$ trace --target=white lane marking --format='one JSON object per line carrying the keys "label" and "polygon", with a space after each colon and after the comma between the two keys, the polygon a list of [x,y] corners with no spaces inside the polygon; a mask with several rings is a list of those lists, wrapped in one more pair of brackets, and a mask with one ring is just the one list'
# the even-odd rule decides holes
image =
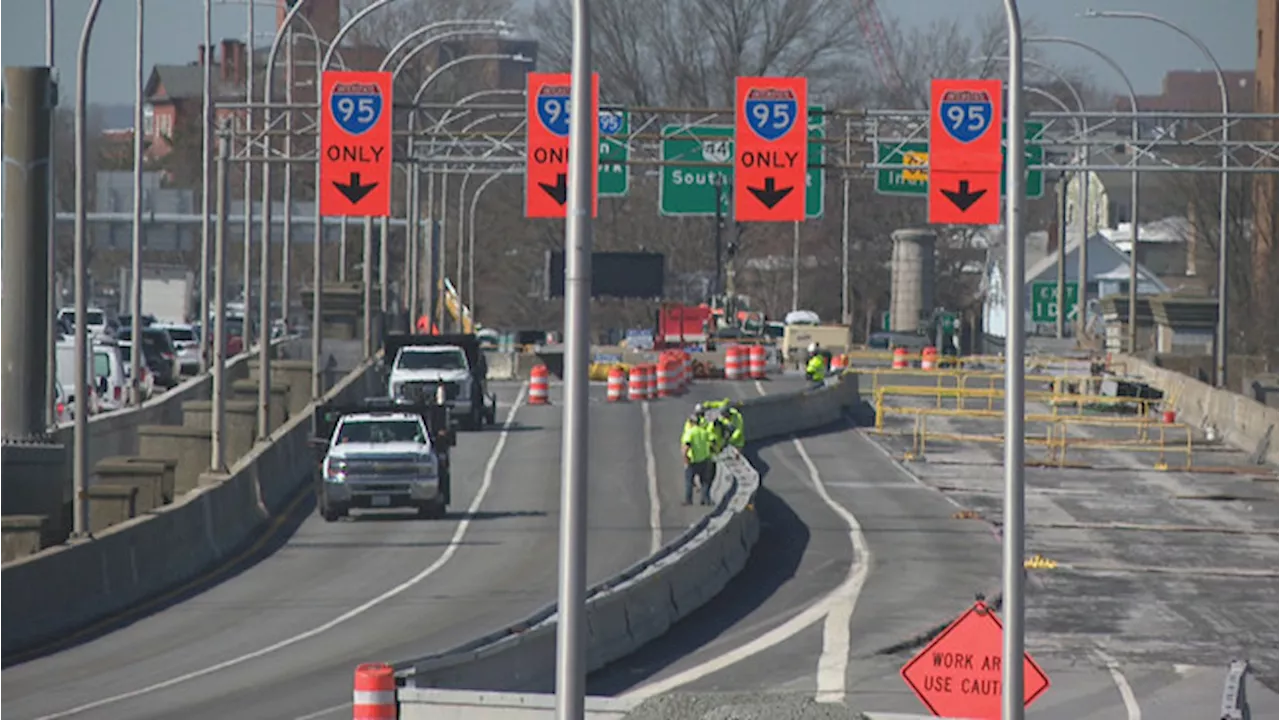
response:
{"label": "white lane marking", "polygon": [[78,714],[101,707],[155,692],[224,670],[267,655],[322,634],[365,613],[411,589],[441,569],[457,552],[471,523],[470,516],[477,512],[492,484],[496,466],[510,434],[518,410],[524,400],[527,387],[527,382],[521,388],[505,419],[502,430],[486,465],[481,486],[467,509],[468,516],[460,521],[444,552],[432,564],[404,582],[327,622],[307,631],[280,641],[261,649],[191,672],[135,690],[115,695],[55,713],[42,716],[35,720],[53,720]]}
{"label": "white lane marking", "polygon": [[649,402],[645,400],[642,404],[644,444],[649,502],[650,546],[650,555],[657,553],[663,545],[661,510],[656,460],[653,444],[651,411]]}
{"label": "white lane marking", "polygon": [[337,712],[345,710],[349,712],[352,705],[351,701],[330,707],[301,716],[293,719],[296,720],[315,720],[322,717],[336,714]]}
{"label": "white lane marking", "polygon": [[1104,651],[1097,649],[1097,655],[1104,663],[1116,686],[1126,710],[1127,720],[1142,720],[1142,712],[1137,699],[1131,687],[1123,673],[1117,660]]}
{"label": "white lane marking", "polygon": [[872,559],[870,549],[857,518],[831,496],[820,475],[818,468],[799,439],[793,437],[792,442],[809,472],[811,482],[821,498],[847,525],[853,554],[851,561],[853,573],[850,581],[840,587],[831,600],[823,631],[823,648],[818,664],[816,702],[844,702],[850,646],[850,623],[861,591],[868,575]]}
{"label": "white lane marking", "polygon": [[[674,690],[766,651],[793,637],[829,615],[834,609],[836,614],[846,613],[850,616],[869,572],[870,556],[860,525],[852,514],[832,498],[823,485],[812,460],[797,439],[792,439],[801,449],[801,456],[809,468],[811,479],[821,499],[849,525],[851,544],[855,553],[844,581],[835,589],[782,624],[746,643],[738,646],[685,670],[658,681],[642,685],[622,695],[622,699],[639,701]],[[842,698],[844,693],[844,674],[843,665],[839,673],[837,690]],[[828,643],[826,639],[830,627],[824,628],[824,653],[836,642]],[[846,646],[844,663],[847,664],[848,622],[846,617],[844,634]],[[767,394],[763,384],[756,380],[757,391],[762,395]]]}

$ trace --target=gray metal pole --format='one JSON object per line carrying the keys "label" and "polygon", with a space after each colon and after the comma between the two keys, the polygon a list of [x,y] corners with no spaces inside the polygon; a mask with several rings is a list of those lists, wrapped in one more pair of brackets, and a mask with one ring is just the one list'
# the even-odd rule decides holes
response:
{"label": "gray metal pole", "polygon": [[[283,178],[281,280],[282,318],[287,328],[289,327],[292,291],[291,275],[292,233],[293,165],[286,165]],[[294,102],[293,91],[295,80],[294,32],[290,26],[286,31],[285,103],[291,106]],[[285,128],[286,132],[283,143],[283,152],[286,157],[292,157],[293,110],[288,110],[285,116]],[[264,102],[268,100],[264,95]]]}
{"label": "gray metal pole", "polygon": [[53,175],[48,159],[52,135],[55,94],[51,67],[8,67],[3,70],[6,96],[3,111],[4,191],[2,256],[0,270],[8,301],[0,304],[3,378],[5,397],[0,424],[9,438],[40,436],[46,428],[49,357],[46,353],[49,326],[45,303],[49,301],[48,234],[50,187]]}
{"label": "gray metal pole", "polygon": [[144,140],[142,133],[145,96],[145,72],[143,54],[145,0],[135,0],[135,83],[133,165],[132,232],[130,288],[131,331],[132,347],[130,361],[130,404],[141,405],[141,375],[143,364],[143,349],[141,309],[142,300],[143,206],[143,154]]}
{"label": "gray metal pole", "polygon": [[427,311],[429,323],[439,325],[438,293],[435,291],[439,260],[437,244],[437,233],[438,229],[435,216],[435,182],[436,174],[428,166],[427,171],[427,201],[426,214],[427,220],[425,245],[426,253],[426,265],[423,279],[425,283],[423,290],[424,295],[421,299]]}
{"label": "gray metal pole", "polygon": [[463,295],[464,285],[463,281],[466,232],[466,213],[467,209],[466,194],[466,189],[472,175],[470,167],[459,184],[458,201],[458,235],[455,286],[459,331],[463,331]]}
{"label": "gray metal pole", "polygon": [[1024,570],[1023,565],[1025,520],[1024,489],[1024,414],[1025,280],[1023,223],[1024,219],[1025,120],[1023,98],[1023,46],[1021,25],[1016,0],[1004,0],[1008,29],[1007,145],[1006,158],[1007,194],[1006,205],[1006,248],[1007,298],[1004,429],[1005,439],[1004,463],[1005,481],[1003,510],[1004,524],[1002,561],[1003,591],[1002,717],[1008,720],[1021,720],[1024,716]]}
{"label": "gray metal pole", "polygon": [[432,291],[434,297],[438,298],[437,306],[439,313],[438,323],[442,332],[446,331],[449,326],[447,308],[447,303],[444,298],[445,288],[445,281],[447,277],[447,234],[449,174],[441,172],[440,181],[440,194],[439,229],[436,242],[438,256],[435,263],[436,275],[432,280],[433,284]]}
{"label": "gray metal pole", "polygon": [[74,140],[75,192],[74,269],[75,355],[74,363],[75,385],[74,395],[76,406],[74,417],[73,467],[73,532],[76,537],[86,537],[89,532],[89,509],[86,495],[88,480],[88,425],[89,401],[88,370],[89,350],[87,320],[87,240],[85,233],[87,206],[86,160],[88,51],[94,25],[103,0],[91,0],[78,46]]}
{"label": "gray metal pole", "polygon": [[[1229,178],[1230,156],[1228,146],[1230,140],[1229,99],[1224,71],[1214,55],[1202,41],[1180,26],[1162,17],[1150,13],[1119,11],[1090,11],[1085,12],[1090,17],[1140,19],[1158,23],[1173,30],[1197,46],[1214,67],[1219,90],[1222,115],[1220,172],[1218,270],[1217,274],[1218,296],[1217,329],[1215,343],[1215,381],[1218,387],[1225,387],[1227,383],[1228,330],[1229,278],[1227,270],[1228,258],[1228,242]],[[1131,327],[1134,313],[1132,299],[1130,303]],[[1134,240],[1134,254],[1136,255],[1137,235],[1135,229]],[[1136,189],[1131,201],[1137,203]],[[1135,134],[1138,121],[1134,119]]]}
{"label": "gray metal pole", "polygon": [[366,357],[371,357],[373,353],[373,269],[374,265],[373,256],[373,222],[372,217],[364,217],[363,222],[363,245],[361,258],[362,270],[363,328],[363,340]]}
{"label": "gray metal pole", "polygon": [[[271,280],[272,268],[270,246],[271,231],[270,216],[271,212],[269,196],[261,211],[263,220],[260,235],[262,246],[259,256],[259,326],[256,334],[259,350],[258,416],[257,421],[258,439],[265,439],[270,436],[271,346],[270,334],[271,322]],[[251,308],[246,303],[246,316],[244,326],[248,327]]]}
{"label": "gray metal pole", "polygon": [[379,286],[380,290],[379,307],[382,314],[382,322],[386,323],[386,316],[389,310],[389,294],[388,279],[390,220],[389,216],[383,216],[380,220],[379,228],[380,230],[378,266],[379,270]]}
{"label": "gray metal pole", "polygon": [[792,291],[792,311],[799,310],[799,287],[800,265],[800,223],[796,221],[793,225],[793,241],[791,291]]}
{"label": "gray metal pole", "polygon": [[[253,333],[252,324],[249,320],[251,304],[253,238],[252,198],[253,174],[253,162],[244,162],[243,167],[243,195],[245,207],[242,232],[243,241],[242,280],[246,313],[246,320],[243,324],[243,345],[246,351],[251,347],[256,337],[268,337],[266,327],[259,328],[257,333]],[[248,0],[246,25],[247,35],[246,50],[249,68],[245,80],[246,98],[251,104],[254,100],[254,81],[253,64],[254,60],[255,8],[255,0]],[[253,157],[253,109],[246,109],[244,118],[245,122],[247,143],[246,152],[247,157]],[[268,227],[263,236],[264,249],[260,252],[267,253],[266,247],[269,243]],[[263,151],[263,158],[268,157],[269,153]],[[263,143],[271,142],[264,137]],[[224,64],[228,60],[223,58]],[[286,168],[286,174],[290,171]]]}
{"label": "gray metal pole", "polygon": [[211,67],[212,43],[212,0],[203,0],[203,36],[202,75],[201,168],[201,214],[200,311],[201,344],[200,365],[201,372],[207,371],[211,357],[211,334],[208,330],[210,301],[209,293],[211,250],[211,201],[210,186],[211,182],[212,98],[212,71]]}
{"label": "gray metal pole", "polygon": [[409,251],[407,261],[410,273],[408,287],[410,323],[415,323],[421,312],[419,300],[419,292],[421,252],[421,211],[419,206],[420,198],[420,170],[415,163],[409,163],[409,196],[407,216],[408,224],[407,229]]}
{"label": "gray metal pole", "polygon": [[[841,261],[841,290],[842,324],[847,326],[852,324],[851,307],[850,262],[850,191],[851,177],[846,169],[842,174],[842,190]],[[845,164],[850,164],[852,160],[851,138],[849,133],[850,123],[846,119],[845,138]]]}
{"label": "gray metal pole", "polygon": [[[57,376],[56,351],[59,334],[56,321],[59,303],[56,240],[56,217],[58,206],[55,176],[51,169],[56,167],[56,133],[52,132],[48,150],[48,165],[50,169],[50,179],[47,185],[47,266],[50,279],[47,290],[47,302],[46,409],[47,425],[52,426],[57,423],[56,401],[57,391],[55,384],[59,382]],[[55,48],[55,15],[54,0],[45,0],[45,65],[51,69],[56,67]],[[51,127],[57,127],[56,92],[50,118]],[[56,82],[56,70],[53,76]]]}
{"label": "gray metal pole", "polygon": [[467,306],[470,310],[474,328],[476,324],[477,315],[475,308],[475,249],[476,215],[480,198],[488,187],[505,174],[501,172],[495,172],[485,179],[476,190],[471,199],[469,215],[468,260],[468,279],[467,283],[468,295]]}
{"label": "gray metal pole", "polygon": [[[228,163],[230,140],[220,137],[215,171],[217,224],[214,246],[214,301],[212,385],[211,440],[210,469],[214,472],[225,472],[225,409],[226,387],[225,367],[226,363],[226,252],[227,220],[229,188]],[[251,198],[246,192],[246,201]]]}
{"label": "gray metal pole", "polygon": [[313,300],[311,312],[312,401],[318,401],[326,391],[324,380],[324,362],[322,358],[323,346],[323,289],[324,285],[323,262],[323,247],[324,229],[322,224],[316,224],[313,240],[313,269],[312,278]]}
{"label": "gray metal pole", "polygon": [[[346,279],[348,248],[348,237],[349,219],[343,216],[340,231],[339,263],[338,272],[338,283],[345,283]],[[320,211],[317,210],[317,216]]]}
{"label": "gray metal pole", "polygon": [[[1140,173],[1135,169],[1130,176],[1131,185],[1130,196],[1131,246],[1129,260],[1128,317],[1128,351],[1131,355],[1137,352],[1137,318],[1138,270],[1140,239],[1140,185],[1139,181]],[[1131,132],[1132,152],[1136,155],[1133,159],[1134,163],[1138,162],[1137,156],[1140,139],[1140,129],[1136,114],[1131,123]]]}
{"label": "gray metal pole", "polygon": [[1065,185],[1066,174],[1064,172],[1056,185],[1056,196],[1058,207],[1058,225],[1057,232],[1056,267],[1057,293],[1055,326],[1056,338],[1062,339],[1064,335],[1065,296],[1066,292],[1065,283],[1065,266],[1066,256],[1065,247],[1066,237],[1067,195]]}
{"label": "gray metal pole", "polygon": [[557,679],[556,720],[582,720],[585,712],[586,564],[587,479],[589,442],[588,393],[589,315],[592,239],[592,124],[598,121],[590,109],[593,89],[589,0],[573,0],[573,52],[571,66],[571,112],[568,178],[569,193],[566,220],[564,397],[560,535],[556,675]]}

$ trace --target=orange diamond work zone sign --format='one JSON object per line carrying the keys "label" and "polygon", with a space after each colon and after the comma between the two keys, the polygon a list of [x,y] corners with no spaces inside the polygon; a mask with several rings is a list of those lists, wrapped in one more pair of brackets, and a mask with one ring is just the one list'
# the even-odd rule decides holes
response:
{"label": "orange diamond work zone sign", "polygon": [[[1001,720],[1001,696],[1002,626],[995,612],[979,601],[938,635],[917,655],[902,668],[901,674],[908,686],[934,716],[978,720]],[[1024,706],[1029,705],[1049,688],[1050,682],[1047,676],[1029,655],[1024,655]]]}

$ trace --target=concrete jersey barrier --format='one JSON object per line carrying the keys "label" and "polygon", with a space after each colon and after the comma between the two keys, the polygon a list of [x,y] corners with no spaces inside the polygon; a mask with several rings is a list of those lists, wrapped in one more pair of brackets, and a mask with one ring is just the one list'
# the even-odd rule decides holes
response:
{"label": "concrete jersey barrier", "polygon": [[[203,474],[200,487],[168,505],[108,529],[92,538],[56,546],[6,564],[0,574],[2,590],[3,653],[7,661],[13,653],[27,652],[41,644],[64,638],[78,629],[116,615],[156,595],[194,580],[248,545],[291,500],[314,471],[309,444],[312,413],[308,410],[297,414],[272,433],[269,443],[259,443],[223,475]],[[379,378],[374,360],[368,360],[346,377],[325,396],[325,400],[351,401],[376,392]]]}
{"label": "concrete jersey barrier", "polygon": [[1277,465],[1277,452],[1280,448],[1280,424],[1278,411],[1243,395],[1210,386],[1182,373],[1160,368],[1144,360],[1126,355],[1117,357],[1123,361],[1128,373],[1161,390],[1176,411],[1180,422],[1203,428],[1213,427],[1228,444],[1251,455],[1256,464]]}
{"label": "concrete jersey barrier", "polygon": [[[745,565],[759,535],[759,520],[753,508],[760,477],[739,452],[731,449],[718,464],[715,491],[720,500],[709,514],[658,552],[619,575],[587,590],[587,672],[592,672],[631,654],[666,633],[670,627],[715,597]],[[414,691],[429,688],[480,689],[492,692],[550,692],[554,686],[556,607],[554,603],[516,624],[448,651],[397,664],[397,676],[411,698]],[[840,420],[846,411],[859,403],[856,375],[845,375],[841,381],[821,390],[755,398],[743,402],[744,427],[749,443],[819,428]]]}

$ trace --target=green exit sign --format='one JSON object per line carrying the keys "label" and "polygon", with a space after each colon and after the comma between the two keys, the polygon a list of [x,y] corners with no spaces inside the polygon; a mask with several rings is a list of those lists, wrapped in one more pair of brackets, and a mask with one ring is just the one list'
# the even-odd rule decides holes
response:
{"label": "green exit sign", "polygon": [[[1033,323],[1055,323],[1057,318],[1057,282],[1037,282],[1032,284],[1031,303],[1031,318]],[[1079,295],[1079,285],[1074,282],[1068,282],[1064,284],[1065,298],[1066,320],[1074,321],[1078,315]]]}

